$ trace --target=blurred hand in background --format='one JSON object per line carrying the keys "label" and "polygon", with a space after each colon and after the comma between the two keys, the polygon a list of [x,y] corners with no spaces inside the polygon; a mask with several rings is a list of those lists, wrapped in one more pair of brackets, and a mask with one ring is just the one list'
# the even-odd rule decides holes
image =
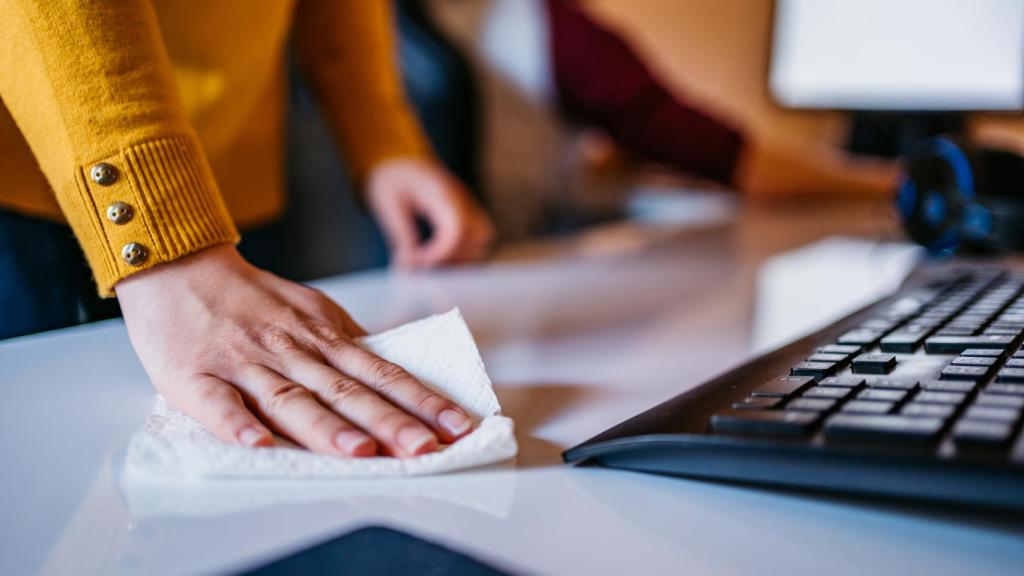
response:
{"label": "blurred hand in background", "polygon": [[754,134],[749,137],[737,166],[733,184],[752,197],[802,196],[809,195],[834,196],[860,196],[886,198],[894,193],[898,181],[899,167],[896,161],[850,154],[829,146],[776,134],[767,138]]}
{"label": "blurred hand in background", "polygon": [[[367,183],[367,203],[382,228],[391,248],[393,264],[400,268],[425,268],[478,261],[486,255],[494,238],[494,227],[483,209],[462,184],[442,167],[431,161],[412,158],[399,158],[382,162],[370,172]],[[425,222],[431,230],[429,237],[423,240],[420,231],[419,221]]]}

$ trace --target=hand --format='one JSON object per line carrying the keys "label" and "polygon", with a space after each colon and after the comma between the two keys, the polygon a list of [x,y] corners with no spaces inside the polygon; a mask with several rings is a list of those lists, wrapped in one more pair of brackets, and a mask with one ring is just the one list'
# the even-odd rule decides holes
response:
{"label": "hand", "polygon": [[898,179],[897,162],[848,154],[819,144],[774,136],[770,139],[753,138],[744,149],[737,171],[736,184],[740,189],[755,197],[769,197],[802,195],[853,196],[888,198],[894,193]]}
{"label": "hand", "polygon": [[[484,257],[494,237],[494,229],[485,212],[460,183],[443,169],[431,162],[417,159],[393,159],[381,163],[372,170],[368,179],[367,192],[368,204],[382,227],[391,247],[393,264],[405,268],[419,268],[477,261]],[[421,243],[416,221],[417,216],[426,220],[432,228],[432,235],[425,243]]]}
{"label": "hand", "polygon": [[472,422],[461,408],[430,390],[400,368],[355,345],[352,338],[366,334],[345,311],[319,291],[293,283],[247,264],[232,246],[218,246],[128,277],[115,285],[131,341],[155,387],[171,405],[198,420],[223,441],[251,446],[272,445],[271,430],[313,451],[342,456],[371,456],[377,453],[406,457],[437,450],[438,441],[451,442],[469,432]]}

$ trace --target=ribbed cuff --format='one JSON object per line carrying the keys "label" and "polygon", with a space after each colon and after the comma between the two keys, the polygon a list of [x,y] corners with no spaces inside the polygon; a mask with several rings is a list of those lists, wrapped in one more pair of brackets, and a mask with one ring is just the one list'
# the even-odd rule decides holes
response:
{"label": "ribbed cuff", "polygon": [[238,236],[205,158],[194,136],[174,136],[133,145],[115,154],[80,166],[75,177],[75,193],[67,196],[80,204],[65,212],[90,264],[101,296],[112,297],[114,284],[127,276],[217,244],[238,242]]}

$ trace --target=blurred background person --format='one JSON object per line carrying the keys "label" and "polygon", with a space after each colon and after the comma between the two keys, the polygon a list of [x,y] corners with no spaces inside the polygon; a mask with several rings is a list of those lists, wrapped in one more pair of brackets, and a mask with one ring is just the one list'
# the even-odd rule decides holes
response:
{"label": "blurred background person", "polygon": [[[841,148],[778,124],[768,124],[739,113],[744,107],[723,107],[717,98],[691,96],[705,90],[700,75],[684,75],[682,89],[668,85],[622,35],[589,14],[598,3],[556,0],[398,0],[397,5],[401,73],[413,107],[439,157],[487,207],[506,241],[575,228],[588,223],[620,217],[631,190],[651,180],[649,166],[667,167],[699,187],[709,184],[738,189],[761,198],[808,195],[885,197],[892,190],[896,172],[894,164],[847,154]],[[355,195],[336,193],[351,181],[333,149],[333,138],[301,74],[293,74],[289,153],[290,212],[285,216],[286,241],[295,245],[288,272],[294,278],[312,278],[386,264],[386,242],[377,224],[360,210]],[[302,251],[300,246],[323,240],[338,249],[325,252]],[[674,12],[715,12],[696,5],[687,10],[671,5]],[[715,49],[711,47],[686,54],[699,59]],[[757,5],[733,7],[757,15]],[[687,32],[689,21],[678,25]]]}
{"label": "blurred background person", "polygon": [[[739,3],[714,7],[700,3],[647,5],[646,15],[674,14],[658,21],[665,27],[689,38],[690,50],[678,58],[661,51],[659,60],[678,64],[676,79],[671,86],[634,47],[636,38],[629,38],[595,18],[592,12],[617,14],[618,4],[561,0],[483,0],[466,2],[426,1],[442,28],[474,59],[483,102],[482,186],[504,238],[514,238],[588,219],[576,213],[594,209],[605,216],[609,205],[620,205],[644,163],[670,167],[679,173],[761,197],[813,195],[884,197],[892,191],[897,173],[894,163],[848,154],[838,147],[778,122],[766,121],[752,113],[763,107],[728,100],[721,93],[711,97],[701,80],[708,74],[687,74],[686,63],[701,62],[737,83],[763,83],[763,70],[756,77],[740,75],[754,70],[765,54],[741,62],[720,52],[736,51],[762,39],[747,39],[741,23],[768,16],[770,5]],[[717,16],[738,25],[712,38],[699,30],[698,20]],[[668,33],[666,29],[653,30],[649,18],[638,32],[642,37]],[[833,116],[826,118],[831,125],[842,124]]]}
{"label": "blurred background person", "polygon": [[[288,205],[281,221],[282,237],[289,259],[282,263],[281,272],[289,278],[305,280],[386,265],[390,262],[387,239],[379,221],[367,213],[348,165],[344,161],[324,108],[304,71],[292,57],[289,78],[289,108],[287,116],[287,175]],[[416,116],[433,153],[477,201],[485,201],[480,179],[480,97],[473,69],[465,56],[437,26],[427,6],[418,0],[395,0],[396,49],[397,67],[410,109]],[[301,249],[311,243],[330,245],[330,250],[312,251]],[[422,225],[417,225],[418,233],[426,233]]]}

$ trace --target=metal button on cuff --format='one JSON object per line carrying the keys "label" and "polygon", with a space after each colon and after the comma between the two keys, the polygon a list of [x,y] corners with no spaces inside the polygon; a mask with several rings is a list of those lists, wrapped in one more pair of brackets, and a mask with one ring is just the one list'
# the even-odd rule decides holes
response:
{"label": "metal button on cuff", "polygon": [[94,182],[103,186],[108,186],[116,182],[118,175],[117,169],[109,163],[101,162],[92,166],[90,172],[90,177]]}
{"label": "metal button on cuff", "polygon": [[133,216],[133,210],[130,204],[122,202],[115,202],[108,206],[106,213],[109,220],[113,223],[119,225],[129,222]]}
{"label": "metal button on cuff", "polygon": [[132,266],[137,266],[143,264],[148,258],[148,252],[144,245],[134,242],[132,242],[125,245],[122,249],[122,257],[126,263]]}

